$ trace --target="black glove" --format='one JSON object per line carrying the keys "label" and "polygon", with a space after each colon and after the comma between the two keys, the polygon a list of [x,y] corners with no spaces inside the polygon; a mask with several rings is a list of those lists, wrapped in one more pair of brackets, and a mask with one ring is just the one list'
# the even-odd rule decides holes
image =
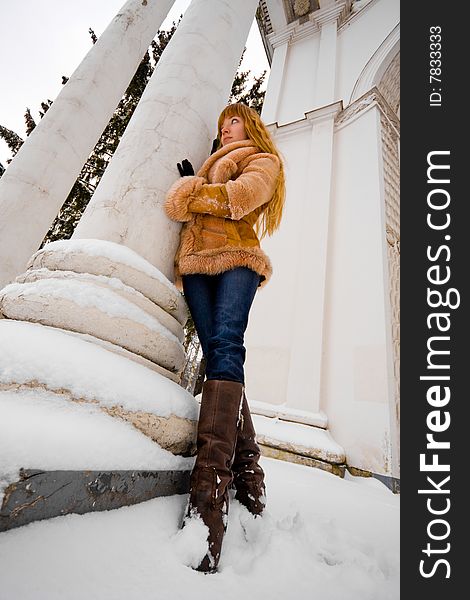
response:
{"label": "black glove", "polygon": [[213,141],[211,151],[210,153],[211,155],[218,149],[219,145],[219,139],[217,136]]}
{"label": "black glove", "polygon": [[177,163],[177,167],[179,172],[182,177],[185,176],[193,176],[195,175],[193,167],[189,161],[190,160],[184,159],[181,163]]}

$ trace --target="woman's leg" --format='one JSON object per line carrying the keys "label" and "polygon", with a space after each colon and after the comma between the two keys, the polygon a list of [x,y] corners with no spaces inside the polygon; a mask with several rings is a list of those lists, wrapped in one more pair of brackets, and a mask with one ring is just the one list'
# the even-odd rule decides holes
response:
{"label": "woman's leg", "polygon": [[214,308],[215,292],[215,276],[200,274],[190,274],[182,277],[184,295],[193,319],[204,356],[207,360],[208,344],[212,329],[212,317]]}
{"label": "woman's leg", "polygon": [[245,267],[241,267],[216,275],[193,274],[183,276],[183,288],[186,300],[191,313],[206,362],[206,379],[212,379],[244,382],[244,365],[246,353],[244,346],[244,335],[248,322],[248,315],[261,277],[255,272]]}
{"label": "woman's leg", "polygon": [[[208,356],[206,372],[208,381],[221,379],[237,381],[244,385],[244,365],[246,353],[244,345],[244,334],[247,328],[249,313],[260,279],[258,274],[247,268],[239,268],[219,275],[215,293],[212,328],[212,333],[208,341]],[[235,497],[255,516],[263,512],[266,500],[266,495],[263,470],[259,464],[260,452],[248,404],[244,392],[241,410],[242,419],[237,430],[236,448],[232,465],[233,481],[236,491]]]}
{"label": "woman's leg", "polygon": [[[229,501],[228,488],[233,479],[231,464],[234,457],[243,398],[243,363],[244,359],[243,336],[248,319],[248,314],[260,276],[246,268],[247,273],[236,276],[225,277],[226,273],[216,276],[186,276],[183,281],[186,296],[203,349],[206,354],[209,373],[203,388],[197,435],[197,457],[191,476],[189,501],[187,517],[198,514],[209,529],[209,550],[197,570],[212,572],[217,569],[224,534],[226,526]],[[237,354],[236,360],[231,360],[230,351]],[[253,283],[247,287],[246,281]]]}
{"label": "woman's leg", "polygon": [[244,395],[242,409],[242,421],[238,429],[234,459],[232,464],[233,484],[236,490],[235,498],[249,510],[255,517],[262,514],[266,504],[266,491],[264,481],[264,472],[262,468],[259,464],[259,460],[261,455],[260,449],[256,441],[256,434],[245,394]]}
{"label": "woman's leg", "polygon": [[213,304],[211,333],[207,343],[207,357],[206,376],[208,380],[225,380],[234,381],[244,384],[244,365],[246,353],[244,345],[244,335],[248,322],[249,312],[261,277],[252,270],[245,267],[239,267],[216,276],[215,293]]}

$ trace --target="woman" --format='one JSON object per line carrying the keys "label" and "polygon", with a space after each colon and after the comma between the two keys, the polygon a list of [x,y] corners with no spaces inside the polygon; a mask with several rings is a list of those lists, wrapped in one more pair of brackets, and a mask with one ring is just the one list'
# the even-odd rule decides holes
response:
{"label": "woman", "polygon": [[196,177],[187,159],[178,168],[183,177],[170,188],[164,208],[171,219],[184,222],[175,262],[176,279],[181,278],[185,297],[192,315],[206,361],[206,379],[203,388],[197,438],[197,457],[191,476],[189,504],[186,519],[198,514],[209,528],[209,551],[197,569],[206,572],[216,571],[226,525],[229,501],[228,489],[232,483],[236,490],[236,497],[255,517],[262,513],[265,497],[264,474],[258,463],[260,452],[255,440],[255,433],[244,391],[244,373],[245,349],[243,345],[249,311],[257,289],[267,283],[272,271],[269,259],[260,248],[258,236],[272,233],[279,226],[284,202],[284,173],[279,154],[268,131],[255,111],[241,103],[226,106],[218,120],[219,148],[205,161]]}

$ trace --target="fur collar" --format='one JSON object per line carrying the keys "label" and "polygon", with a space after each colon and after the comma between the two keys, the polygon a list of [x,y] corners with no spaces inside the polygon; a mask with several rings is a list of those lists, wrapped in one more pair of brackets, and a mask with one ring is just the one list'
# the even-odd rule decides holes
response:
{"label": "fur collar", "polygon": [[213,183],[218,182],[220,183],[228,181],[237,171],[238,167],[238,163],[247,157],[260,151],[252,140],[243,140],[227,144],[219,149],[206,160],[196,175],[204,178]]}

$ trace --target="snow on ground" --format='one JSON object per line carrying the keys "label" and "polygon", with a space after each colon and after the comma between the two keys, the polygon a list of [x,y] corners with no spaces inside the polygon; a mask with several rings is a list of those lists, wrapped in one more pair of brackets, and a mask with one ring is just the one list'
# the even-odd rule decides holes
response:
{"label": "snow on ground", "polygon": [[345,479],[308,467],[262,458],[262,464],[266,471],[268,507],[262,519],[254,519],[235,499],[231,503],[228,528],[217,575],[205,575],[185,566],[194,563],[205,553],[204,526],[196,521],[193,526],[179,529],[187,498],[183,495],[156,499],[134,506],[106,512],[82,515],[70,515],[32,524],[0,534],[0,600],[161,600],[220,600],[258,599],[331,600],[399,600],[399,499],[377,480],[356,478],[347,475]]}

